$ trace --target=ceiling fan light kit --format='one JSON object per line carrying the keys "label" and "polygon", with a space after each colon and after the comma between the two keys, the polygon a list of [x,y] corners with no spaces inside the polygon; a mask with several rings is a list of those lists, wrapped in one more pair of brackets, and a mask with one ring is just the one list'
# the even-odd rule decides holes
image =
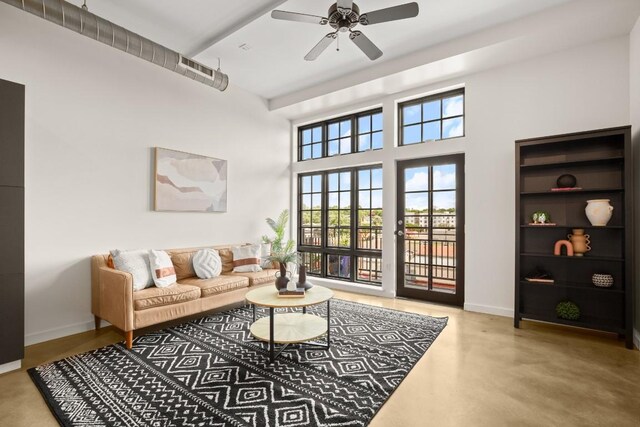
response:
{"label": "ceiling fan light kit", "polygon": [[359,24],[364,26],[416,17],[419,12],[419,5],[414,2],[395,6],[361,14],[358,6],[351,0],[339,0],[329,8],[327,17],[279,10],[274,10],[271,15],[274,19],[323,25],[328,25],[335,30],[322,38],[303,59],[310,61],[317,59],[337,38],[340,32],[349,32],[349,38],[370,60],[375,60],[381,57],[383,53],[375,44],[360,31],[353,29]]}

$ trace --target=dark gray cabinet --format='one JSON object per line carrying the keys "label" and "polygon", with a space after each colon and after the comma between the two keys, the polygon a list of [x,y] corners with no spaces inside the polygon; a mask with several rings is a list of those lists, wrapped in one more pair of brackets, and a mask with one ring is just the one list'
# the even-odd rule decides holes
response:
{"label": "dark gray cabinet", "polygon": [[25,89],[23,85],[0,80],[0,344],[0,364],[22,359],[24,355],[24,141]]}

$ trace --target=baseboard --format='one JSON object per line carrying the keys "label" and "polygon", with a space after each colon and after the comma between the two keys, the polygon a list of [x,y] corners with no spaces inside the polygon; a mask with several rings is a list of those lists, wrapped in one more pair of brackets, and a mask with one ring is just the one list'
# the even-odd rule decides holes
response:
{"label": "baseboard", "polygon": [[342,281],[313,277],[313,283],[332,289],[348,292],[351,292],[369,295],[390,298],[394,298],[395,294],[391,292],[385,291],[380,288],[376,288],[371,286],[354,283],[347,283]]}
{"label": "baseboard", "polygon": [[16,361],[10,362],[0,365],[0,374],[3,374],[12,371],[20,369],[22,365],[21,364],[22,360],[18,360]]}
{"label": "baseboard", "polygon": [[633,332],[633,341],[636,348],[636,349],[640,349],[640,331],[636,329],[634,329]]}
{"label": "baseboard", "polygon": [[95,324],[93,319],[89,321],[73,324],[34,333],[28,334],[25,337],[25,346],[36,344],[80,333],[95,329]]}
{"label": "baseboard", "polygon": [[507,317],[514,317],[514,310],[506,308],[500,307],[481,305],[477,304],[465,303],[464,306],[464,310],[468,311]]}

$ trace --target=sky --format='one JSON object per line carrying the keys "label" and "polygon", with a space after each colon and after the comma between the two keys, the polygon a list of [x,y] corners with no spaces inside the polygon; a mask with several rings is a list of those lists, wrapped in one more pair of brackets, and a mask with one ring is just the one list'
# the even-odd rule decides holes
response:
{"label": "sky", "polygon": [[[405,191],[418,193],[409,193],[405,195],[405,208],[421,210],[428,208],[429,172],[429,167],[425,167],[409,168],[405,170]],[[455,170],[455,164],[449,165],[433,166],[433,190],[455,190],[456,183]],[[434,205],[434,209],[446,209],[455,207],[455,191],[446,191],[442,192],[435,192],[433,197]]]}

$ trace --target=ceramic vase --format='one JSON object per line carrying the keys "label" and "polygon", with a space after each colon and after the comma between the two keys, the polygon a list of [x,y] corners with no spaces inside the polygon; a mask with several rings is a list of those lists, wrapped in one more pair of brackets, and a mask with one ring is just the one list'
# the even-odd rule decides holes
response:
{"label": "ceramic vase", "polygon": [[290,278],[291,273],[286,270],[286,264],[282,263],[279,263],[279,271],[274,275],[276,276],[275,287],[279,290],[286,289],[288,284],[291,279]]}
{"label": "ceramic vase", "polygon": [[303,288],[306,290],[310,289],[310,288],[314,286],[309,282],[307,280],[306,270],[306,266],[304,265],[300,265],[299,268],[299,274],[297,286],[299,288]]}
{"label": "ceramic vase", "polygon": [[608,288],[613,286],[614,282],[613,276],[610,274],[597,273],[592,275],[592,283],[597,287]]}
{"label": "ceramic vase", "polygon": [[576,186],[577,182],[576,177],[570,174],[563,174],[558,178],[556,183],[559,188],[573,188]]}
{"label": "ceramic vase", "polygon": [[610,199],[596,199],[594,200],[588,200],[585,210],[586,215],[589,220],[593,226],[606,226],[610,219],[611,219],[614,208],[610,204]]}
{"label": "ceramic vase", "polygon": [[573,229],[573,234],[570,234],[567,236],[573,247],[574,256],[583,256],[587,252],[591,250],[590,243],[590,237],[588,234],[584,234],[584,229]]}

